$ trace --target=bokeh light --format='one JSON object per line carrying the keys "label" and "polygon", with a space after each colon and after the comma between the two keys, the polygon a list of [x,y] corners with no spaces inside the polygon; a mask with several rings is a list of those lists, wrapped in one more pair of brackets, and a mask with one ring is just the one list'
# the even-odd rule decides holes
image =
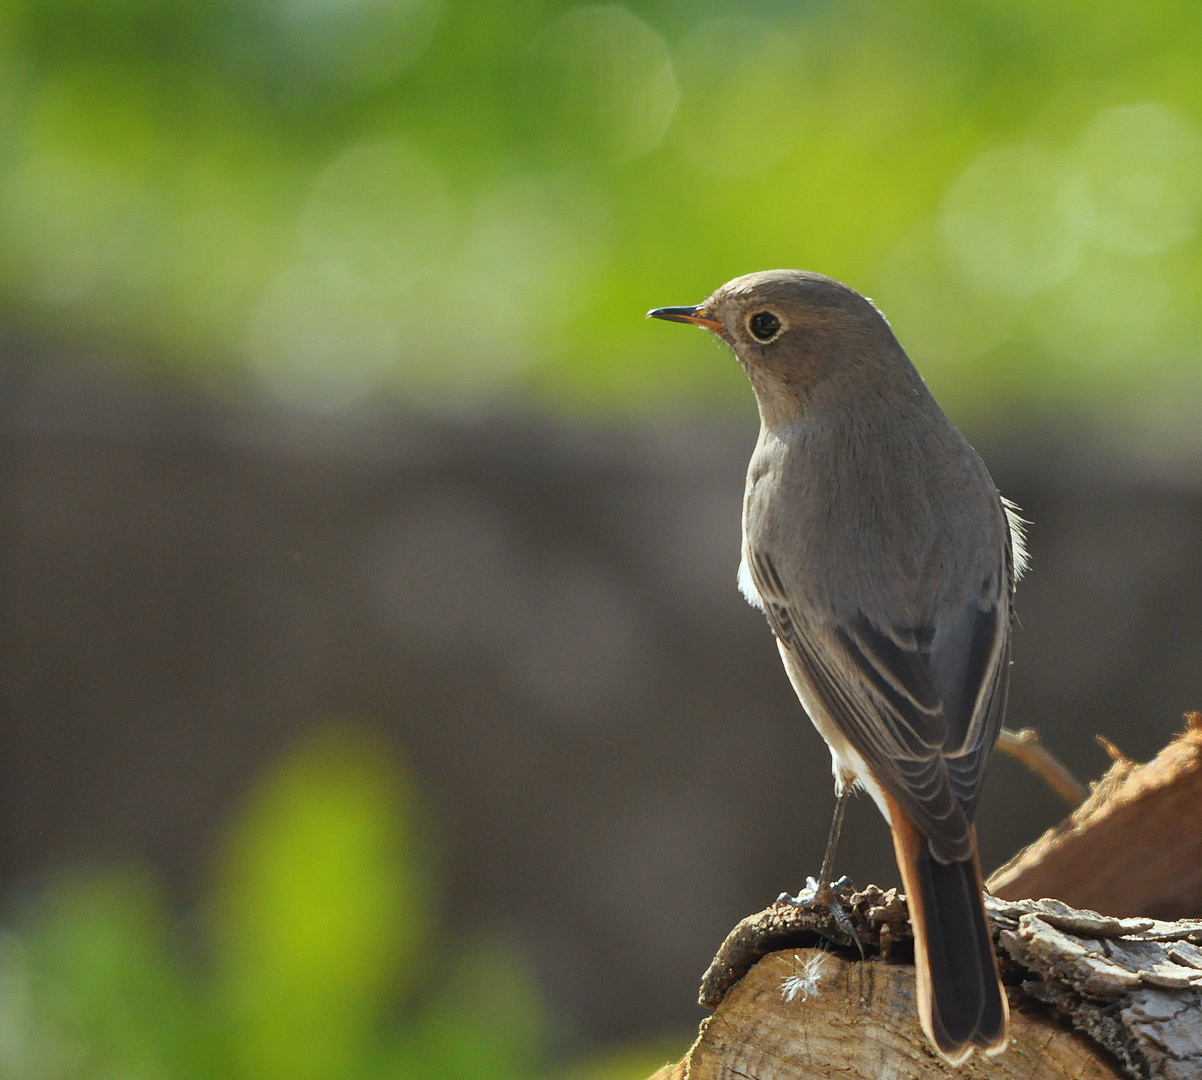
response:
{"label": "bokeh light", "polygon": [[758,19],[729,17],[705,20],[682,39],[675,51],[685,93],[672,136],[690,165],[707,172],[745,176],[757,175],[798,151],[809,118],[810,106],[804,86],[804,61],[796,41],[769,23]]}
{"label": "bokeh light", "polygon": [[[644,410],[649,392],[685,407],[747,407],[745,389],[718,368],[700,338],[651,332],[638,319],[650,305],[696,299],[732,275],[782,264],[823,270],[875,295],[937,390],[977,422],[1072,397],[1102,424],[1133,388],[1121,364],[1141,363],[1184,386],[1202,348],[1198,304],[1202,162],[1197,13],[1171,0],[1110,8],[1105,19],[1066,0],[1025,7],[963,4],[937,14],[917,2],[863,7],[836,2],[799,10],[716,2],[699,11],[659,4],[503,6],[432,0],[199,0],[186,6],[148,0],[107,13],[86,0],[30,5],[9,0],[0,19],[0,307],[14,324],[138,349],[149,367],[191,374],[200,385],[328,411],[391,398],[439,408],[507,399],[573,409]],[[1138,390],[1148,408],[1165,385],[1156,376]]]}
{"label": "bokeh light", "polygon": [[602,163],[622,162],[649,154],[660,144],[677,105],[679,93],[670,53],[662,37],[627,9],[617,6],[575,8],[560,16],[534,37],[532,59],[546,80],[548,91],[545,114],[547,140],[567,152],[575,150]]}

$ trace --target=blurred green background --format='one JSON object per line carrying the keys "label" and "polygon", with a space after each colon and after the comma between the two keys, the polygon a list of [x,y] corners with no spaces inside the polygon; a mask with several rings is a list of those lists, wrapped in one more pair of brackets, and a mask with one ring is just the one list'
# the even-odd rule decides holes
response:
{"label": "blurred green background", "polygon": [[[1096,3],[1079,0],[906,0],[811,3],[655,0],[611,6],[469,0],[0,0],[0,323],[6,336],[95,363],[139,385],[313,415],[383,406],[473,416],[507,408],[618,422],[751,414],[751,396],[734,362],[705,334],[641,321],[648,307],[696,302],[734,275],[782,265],[822,270],[875,297],[944,406],[974,435],[1031,425],[1088,432],[1155,456],[1197,449],[1202,398],[1202,9],[1187,0]],[[684,1046],[634,1046],[574,1066],[520,953],[485,928],[478,942],[439,938],[437,853],[404,768],[353,727],[308,740],[266,774],[221,841],[197,916],[180,926],[150,870],[76,869],[21,895],[0,941],[0,1077],[523,1079],[571,1069],[596,1080],[635,1080]]]}
{"label": "blurred green background", "polygon": [[136,1077],[146,1080],[524,1080],[553,1075],[579,1080],[641,1080],[688,1047],[684,1039],[621,1047],[566,1067],[533,976],[523,958],[496,935],[448,943],[437,936],[431,866],[412,785],[382,740],[355,726],[342,725],[307,736],[257,785],[214,860],[212,887],[188,933],[181,932],[155,879],[139,867],[66,871],[26,902],[13,930],[0,933],[0,1075],[7,1080],[53,1080]]}
{"label": "blurred green background", "polygon": [[639,323],[648,306],[698,301],[730,276],[777,265],[820,269],[874,295],[940,397],[966,423],[983,425],[1006,413],[1053,413],[1158,441],[1188,438],[1202,393],[1199,213],[1202,203],[1202,15],[1186,0],[1097,5],[1078,0],[892,0],[888,3],[652,2],[607,6],[474,0],[8,0],[0,6],[0,303],[9,322],[112,345],[127,366],[185,377],[219,394],[262,394],[302,408],[337,409],[385,396],[454,408],[515,399],[575,410],[749,407],[739,372],[698,334]]}

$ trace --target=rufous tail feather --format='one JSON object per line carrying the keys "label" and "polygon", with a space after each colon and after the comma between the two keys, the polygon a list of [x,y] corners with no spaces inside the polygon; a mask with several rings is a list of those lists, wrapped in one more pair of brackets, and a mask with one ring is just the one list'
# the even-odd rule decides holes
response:
{"label": "rufous tail feather", "polygon": [[1008,1001],[999,975],[983,901],[983,889],[974,829],[972,858],[959,862],[941,863],[932,855],[927,840],[896,802],[890,798],[892,839],[907,898],[915,946],[916,997],[922,1030],[941,1057],[953,1065],[961,1064],[977,1048],[990,1055],[1001,1052],[1007,1043]]}

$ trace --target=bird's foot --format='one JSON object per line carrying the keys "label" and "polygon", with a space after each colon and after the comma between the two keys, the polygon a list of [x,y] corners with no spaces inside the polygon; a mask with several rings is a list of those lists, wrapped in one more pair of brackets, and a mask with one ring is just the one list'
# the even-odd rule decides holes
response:
{"label": "bird's foot", "polygon": [[821,884],[812,877],[807,877],[805,886],[796,897],[784,892],[777,897],[776,903],[785,903],[802,908],[821,906],[833,908],[838,902],[838,895],[841,890],[851,884],[849,877],[843,876],[836,880]]}
{"label": "bird's foot", "polygon": [[804,909],[823,909],[829,912],[836,925],[855,945],[861,956],[861,960],[865,959],[865,950],[839,894],[851,882],[845,875],[834,881],[821,884],[812,877],[807,878],[806,885],[796,897],[782,891],[775,903],[784,903]]}

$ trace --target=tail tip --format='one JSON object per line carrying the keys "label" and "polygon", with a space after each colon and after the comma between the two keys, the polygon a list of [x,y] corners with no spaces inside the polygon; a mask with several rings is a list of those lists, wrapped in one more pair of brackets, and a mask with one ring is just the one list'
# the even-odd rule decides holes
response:
{"label": "tail tip", "polygon": [[1009,1045],[1008,1016],[1005,1016],[999,1031],[988,1032],[978,1029],[962,1040],[953,1039],[944,1031],[936,1030],[924,1023],[922,1024],[929,1043],[940,1058],[953,1067],[959,1066],[966,1062],[977,1049],[987,1057],[993,1057],[1005,1051]]}
{"label": "tail tip", "polygon": [[1009,1040],[1008,1025],[1005,1025],[997,1036],[990,1041],[980,1043],[979,1047],[986,1056],[991,1057],[997,1056],[1006,1050],[1009,1044]]}

